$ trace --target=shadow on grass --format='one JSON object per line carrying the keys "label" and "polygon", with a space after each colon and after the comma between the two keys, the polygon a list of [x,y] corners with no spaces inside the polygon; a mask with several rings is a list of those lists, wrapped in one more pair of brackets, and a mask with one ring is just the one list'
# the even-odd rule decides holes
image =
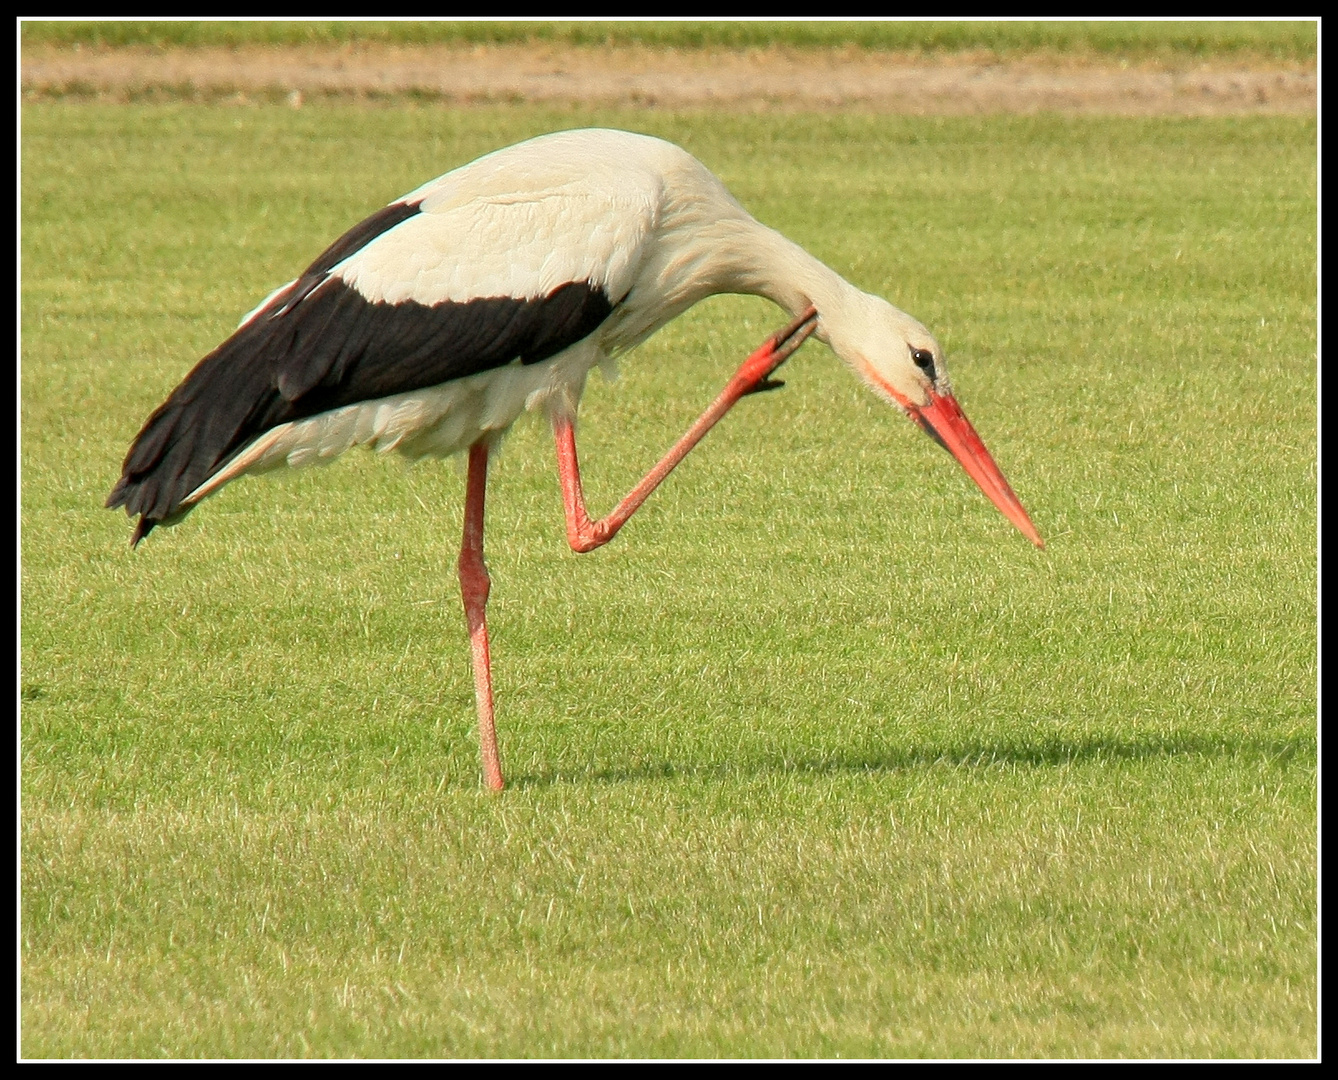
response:
{"label": "shadow on grass", "polygon": [[829,775],[844,773],[891,773],[933,766],[960,768],[1014,767],[1048,767],[1082,763],[1135,761],[1182,756],[1221,758],[1269,759],[1272,763],[1285,763],[1294,758],[1316,760],[1316,738],[1309,732],[1274,738],[1238,738],[1187,733],[1143,739],[1126,739],[1115,736],[1068,739],[1057,738],[1035,742],[982,741],[940,746],[888,747],[880,751],[812,757],[767,757],[702,765],[680,764],[671,761],[649,762],[627,767],[547,771],[508,779],[509,787],[538,788],[563,784],[598,783],[612,784],[661,779],[734,779],[787,774]]}

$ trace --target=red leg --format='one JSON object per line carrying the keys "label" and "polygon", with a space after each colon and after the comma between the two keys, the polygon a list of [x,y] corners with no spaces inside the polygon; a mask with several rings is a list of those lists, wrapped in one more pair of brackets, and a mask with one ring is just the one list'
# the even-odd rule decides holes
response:
{"label": "red leg", "polygon": [[552,417],[569,544],[576,552],[587,552],[606,544],[686,455],[742,396],[780,384],[768,382],[769,377],[803,343],[816,327],[817,312],[811,307],[784,329],[773,335],[744,362],[717,398],[662,459],[604,519],[593,522],[589,519],[585,505],[575,444],[573,419],[563,413]]}
{"label": "red leg", "polygon": [[458,570],[471,644],[472,660],[479,725],[482,766],[486,783],[492,790],[501,790],[504,786],[495,730],[486,607],[490,588],[490,581],[483,558],[484,509],[489,449],[485,442],[479,441],[469,451],[463,538],[458,564]]}

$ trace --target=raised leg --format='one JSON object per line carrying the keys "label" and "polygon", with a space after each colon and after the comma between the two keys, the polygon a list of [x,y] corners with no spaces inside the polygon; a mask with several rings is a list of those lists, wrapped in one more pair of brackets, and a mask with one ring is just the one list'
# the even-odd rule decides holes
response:
{"label": "raised leg", "polygon": [[479,441],[469,451],[463,538],[458,564],[459,577],[470,638],[484,780],[490,789],[500,790],[504,787],[496,736],[486,612],[490,581],[483,559],[484,510],[489,450],[485,442]]}
{"label": "raised leg", "polygon": [[785,328],[773,335],[744,362],[717,398],[670,450],[605,518],[592,522],[586,510],[576,450],[573,417],[557,413],[552,417],[569,544],[576,552],[587,552],[607,543],[673,469],[740,398],[748,394],[777,387],[781,383],[769,381],[769,377],[803,343],[816,327],[817,311],[810,307]]}

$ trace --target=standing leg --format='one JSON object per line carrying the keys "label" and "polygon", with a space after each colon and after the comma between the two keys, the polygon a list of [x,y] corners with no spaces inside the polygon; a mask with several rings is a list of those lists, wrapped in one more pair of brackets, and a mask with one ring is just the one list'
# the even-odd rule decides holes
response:
{"label": "standing leg", "polygon": [[787,326],[773,335],[744,362],[717,398],[670,450],[605,518],[592,522],[586,511],[575,444],[574,421],[570,415],[555,413],[552,418],[569,544],[577,552],[587,552],[607,543],[653,491],[703,437],[743,396],[783,384],[770,381],[770,375],[813,333],[817,323],[817,311],[810,307]]}
{"label": "standing leg", "polygon": [[493,791],[504,787],[496,736],[486,612],[490,583],[483,558],[484,508],[489,450],[486,442],[480,441],[469,448],[463,539],[458,564],[458,572],[470,638],[484,780]]}

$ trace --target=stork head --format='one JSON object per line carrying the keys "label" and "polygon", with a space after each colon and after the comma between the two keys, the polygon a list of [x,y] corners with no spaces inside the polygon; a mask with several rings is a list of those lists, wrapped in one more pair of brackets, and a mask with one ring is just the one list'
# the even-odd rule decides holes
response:
{"label": "stork head", "polygon": [[879,395],[902,410],[942,447],[950,452],[1002,513],[1036,546],[1045,547],[1041,536],[952,394],[940,344],[920,322],[878,297],[852,290],[839,311],[819,312],[818,334]]}

